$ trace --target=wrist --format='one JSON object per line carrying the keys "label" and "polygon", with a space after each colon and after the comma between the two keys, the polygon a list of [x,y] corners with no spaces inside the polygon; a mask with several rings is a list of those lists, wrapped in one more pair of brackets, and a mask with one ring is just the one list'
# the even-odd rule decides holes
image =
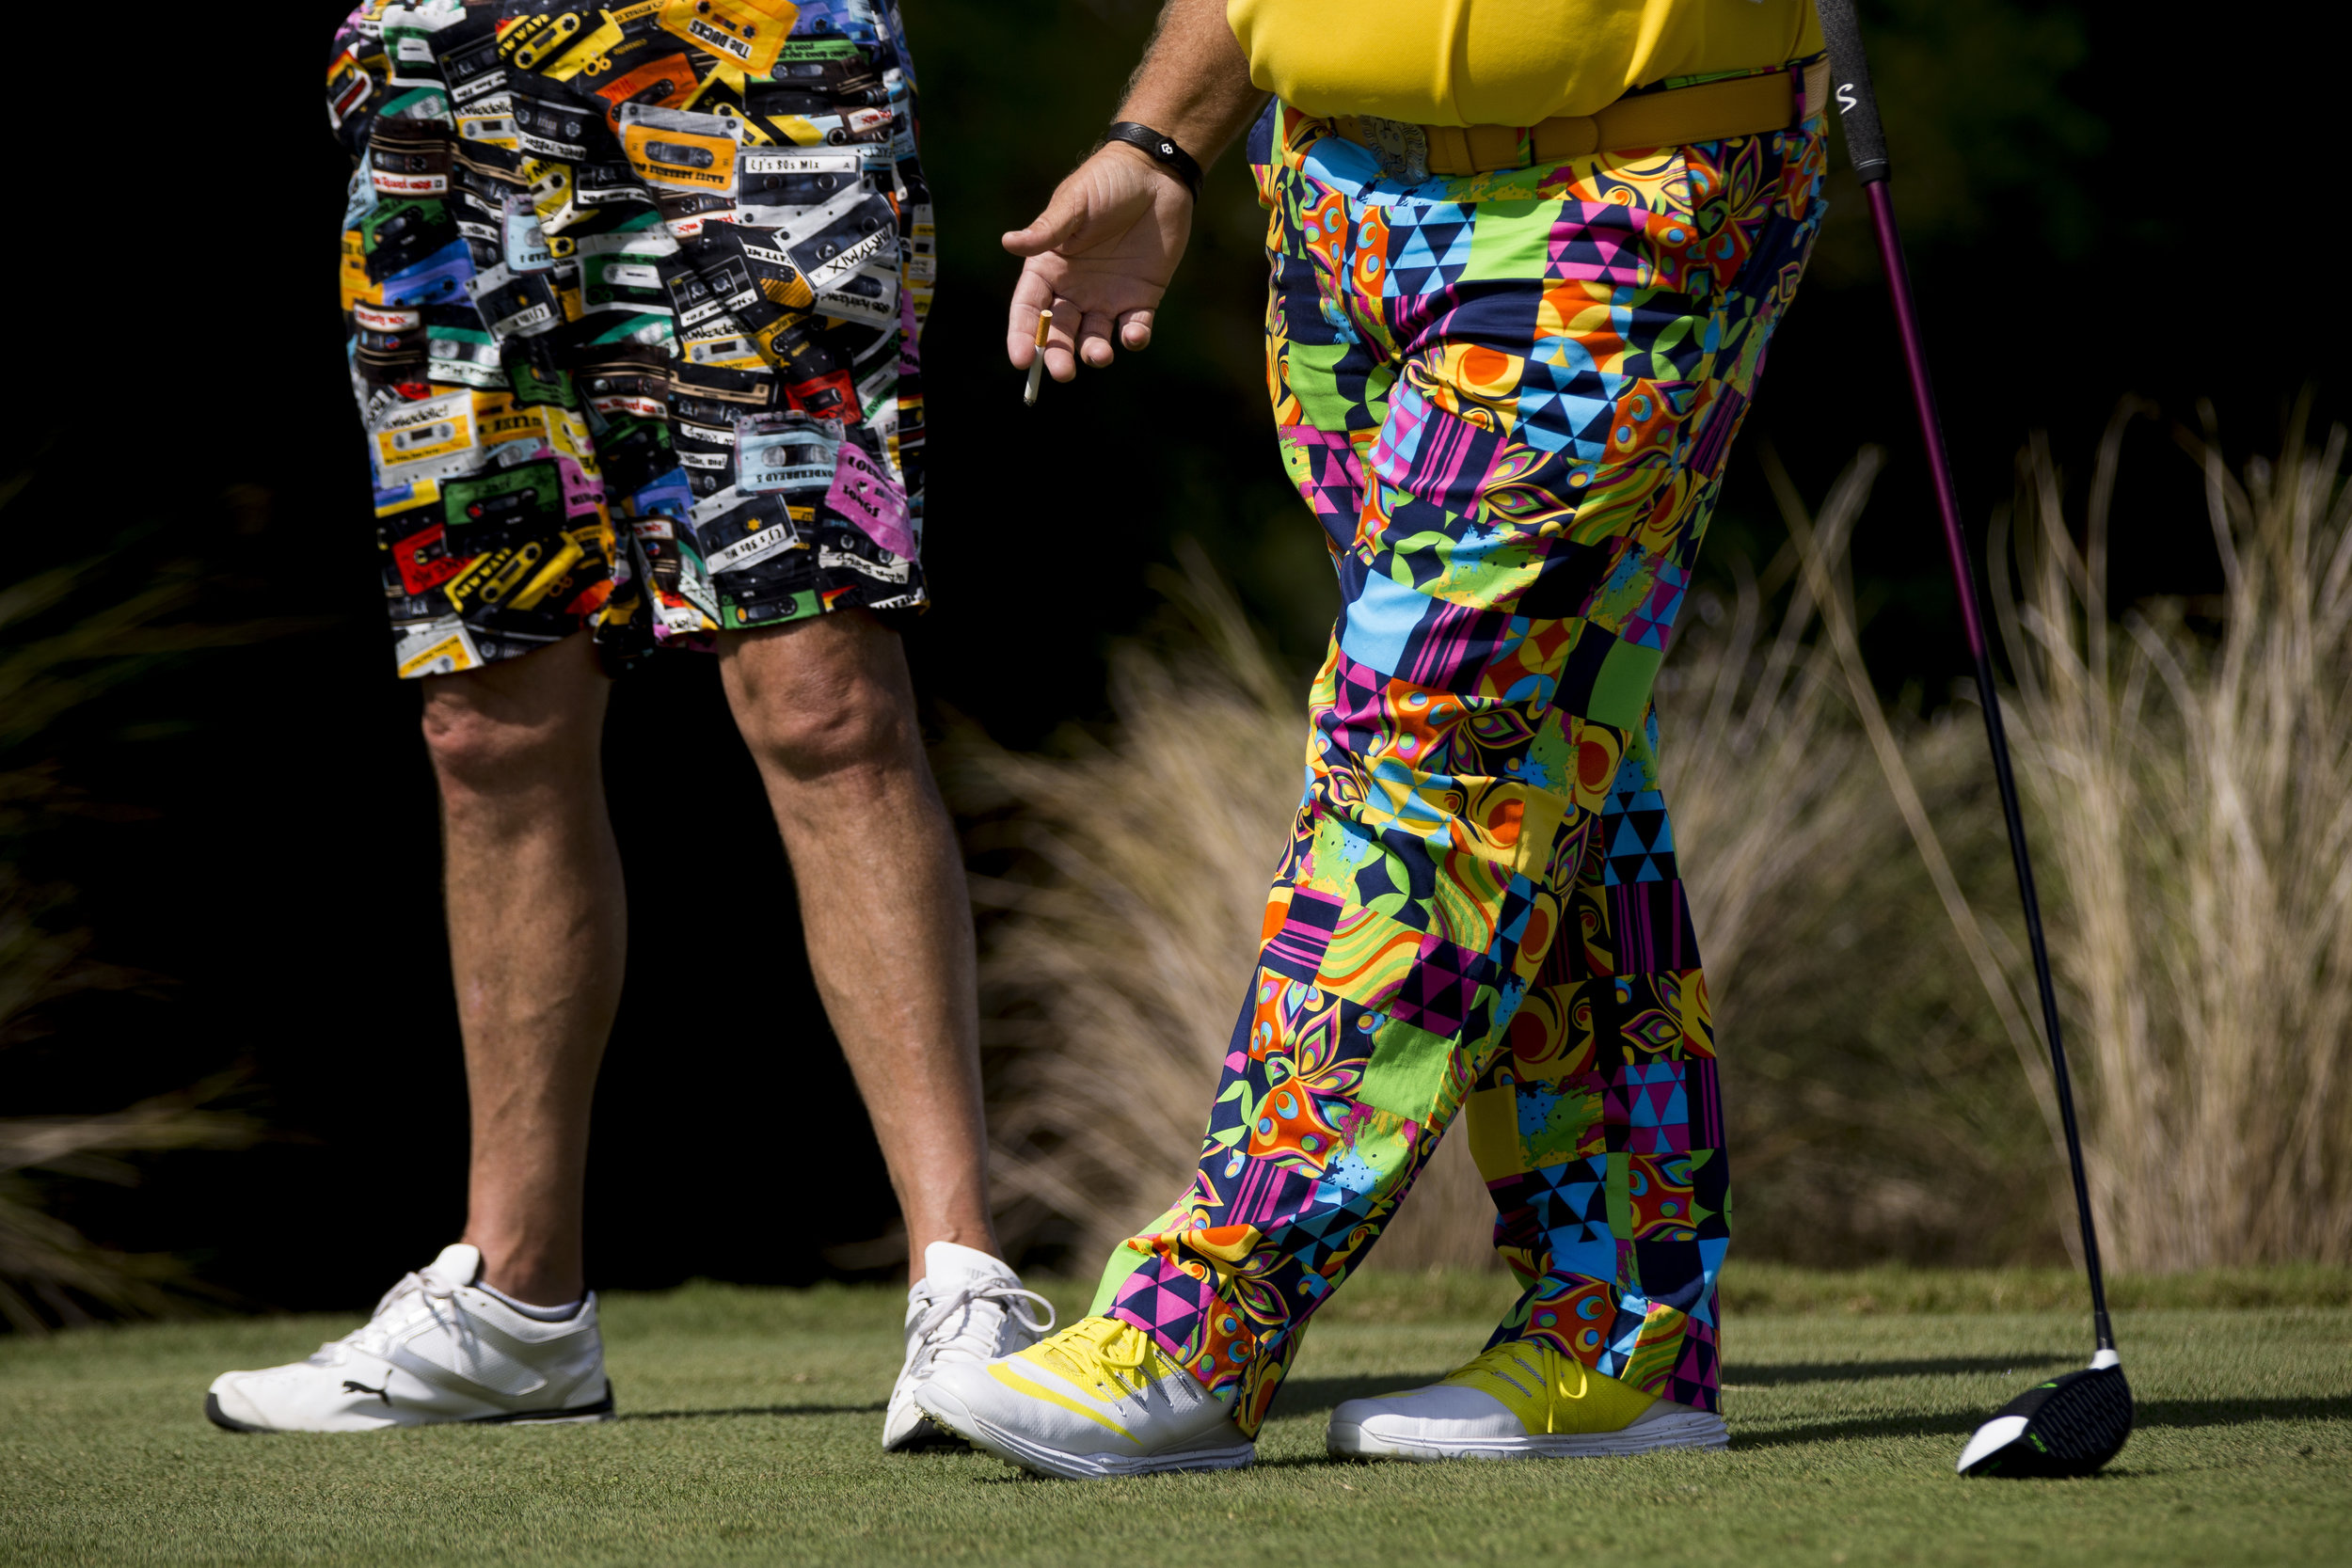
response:
{"label": "wrist", "polygon": [[1145,122],[1121,119],[1112,122],[1096,143],[1095,151],[1116,147],[1132,158],[1151,166],[1155,172],[1182,188],[1197,203],[1200,197],[1203,169],[1176,138]]}

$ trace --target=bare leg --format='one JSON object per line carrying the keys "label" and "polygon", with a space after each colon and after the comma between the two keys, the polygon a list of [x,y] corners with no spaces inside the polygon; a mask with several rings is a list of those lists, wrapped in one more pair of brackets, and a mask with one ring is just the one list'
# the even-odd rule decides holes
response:
{"label": "bare leg", "polygon": [[911,1275],[921,1277],[923,1248],[937,1240],[996,1253],[986,1196],[986,1143],[977,1070],[976,963],[968,895],[959,848],[922,748],[914,715],[913,692],[898,635],[862,611],[849,610],[722,641],[722,675],[737,722],[759,767],[795,873],[808,953],[819,992],[870,1113],[908,1229]]}
{"label": "bare leg", "polygon": [[466,1240],[483,1251],[485,1282],[526,1304],[563,1305],[581,1296],[583,1180],[592,1090],[621,992],[626,930],[622,878],[602,789],[599,741],[609,688],[584,633],[519,659],[426,682],[422,728],[440,787],[447,915],[470,1102],[472,1131]]}

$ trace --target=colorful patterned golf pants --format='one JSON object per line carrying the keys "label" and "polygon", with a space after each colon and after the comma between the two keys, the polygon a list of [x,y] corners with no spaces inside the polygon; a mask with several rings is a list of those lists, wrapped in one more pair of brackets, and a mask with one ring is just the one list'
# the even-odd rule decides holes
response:
{"label": "colorful patterned golf pants", "polygon": [[1266,908],[1257,968],[1235,1028],[1191,1189],[1113,1256],[1094,1306],[1143,1329],[1256,1430],[1314,1311],[1370,1249],[1459,1111],[1499,1212],[1494,1241],[1525,1289],[1493,1338],[1545,1341],[1600,1372],[1697,1407],[1717,1408],[1715,1280],[1729,1235],[1723,1127],[1708,1006],[1659,776],[1650,692],[1771,332],[1793,293],[1821,214],[1822,125],[1417,185],[1383,176],[1372,154],[1277,103],[1250,143],[1270,226],[1269,383],[1285,463],[1328,536],[1344,604],[1313,692],[1304,794]]}

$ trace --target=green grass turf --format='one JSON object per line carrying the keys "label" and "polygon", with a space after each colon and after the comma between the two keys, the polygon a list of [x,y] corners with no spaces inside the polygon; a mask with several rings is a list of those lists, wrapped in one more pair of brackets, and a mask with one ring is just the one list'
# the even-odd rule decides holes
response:
{"label": "green grass turf", "polygon": [[[200,1416],[202,1387],[216,1370],[294,1358],[353,1320],[280,1318],[82,1330],[41,1341],[0,1339],[0,1562],[1048,1563],[1193,1565],[1561,1561],[1720,1564],[2341,1562],[2352,1558],[2352,1318],[2341,1274],[2245,1275],[2140,1290],[2118,1325],[2141,1412],[2132,1443],[2106,1476],[2070,1482],[1963,1481],[1950,1465],[1972,1427],[2037,1375],[2082,1364],[2088,1348],[2080,1311],[2003,1309],[2001,1275],[1817,1275],[1735,1267],[1726,1351],[1731,1452],[1511,1465],[1341,1465],[1322,1454],[1324,1416],[1336,1401],[1438,1375],[1478,1347],[1507,1287],[1492,1276],[1366,1276],[1337,1299],[1311,1337],[1248,1472],[1083,1484],[1032,1480],[971,1452],[885,1458],[876,1448],[882,1401],[897,1363],[896,1300],[882,1290],[773,1291],[707,1286],[606,1300],[609,1355],[624,1419],[596,1427],[414,1430],[357,1436],[239,1436],[214,1431]],[[2329,1306],[2275,1305],[2296,1292]]]}

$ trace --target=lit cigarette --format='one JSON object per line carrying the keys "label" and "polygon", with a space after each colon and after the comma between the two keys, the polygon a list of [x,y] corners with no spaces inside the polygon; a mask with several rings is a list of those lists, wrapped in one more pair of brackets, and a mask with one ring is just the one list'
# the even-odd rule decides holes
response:
{"label": "lit cigarette", "polygon": [[1036,353],[1029,370],[1024,398],[1025,405],[1034,405],[1039,392],[1043,367],[1043,353],[1054,318],[1051,309],[1041,312],[1039,318],[1035,338]]}

